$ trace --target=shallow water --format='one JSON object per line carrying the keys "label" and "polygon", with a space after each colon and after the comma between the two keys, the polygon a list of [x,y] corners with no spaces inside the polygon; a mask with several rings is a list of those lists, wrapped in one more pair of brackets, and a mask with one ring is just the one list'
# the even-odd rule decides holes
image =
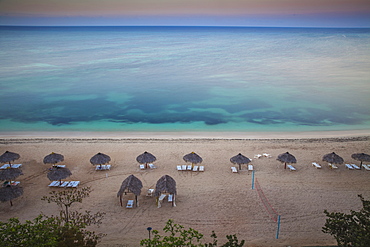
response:
{"label": "shallow water", "polygon": [[370,129],[370,29],[242,28],[187,27],[0,27],[0,102],[0,131],[40,131],[44,130],[59,131],[76,130],[99,131],[308,131]]}

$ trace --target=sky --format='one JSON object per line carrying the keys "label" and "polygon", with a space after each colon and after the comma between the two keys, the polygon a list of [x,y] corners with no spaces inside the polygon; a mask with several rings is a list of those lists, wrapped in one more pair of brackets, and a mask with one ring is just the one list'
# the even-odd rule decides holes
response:
{"label": "sky", "polygon": [[29,25],[48,26],[52,25],[63,26],[75,25],[104,26],[134,26],[138,25],[149,26],[153,25],[168,26],[256,26],[311,27],[370,27],[370,0],[0,0],[0,25]]}

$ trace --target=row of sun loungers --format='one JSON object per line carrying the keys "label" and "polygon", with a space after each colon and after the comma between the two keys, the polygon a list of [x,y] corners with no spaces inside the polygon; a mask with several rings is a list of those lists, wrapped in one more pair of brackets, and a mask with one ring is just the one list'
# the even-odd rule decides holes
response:
{"label": "row of sun loungers", "polygon": [[[155,169],[156,168],[154,164],[150,163],[149,165],[148,163],[149,168],[151,169]],[[139,166],[141,170],[145,170],[146,169],[144,164],[140,164],[140,166]]]}
{"label": "row of sun loungers", "polygon": [[262,153],[264,154],[257,154],[253,157],[257,159],[264,157],[271,158],[272,156],[271,155],[267,153]]}
{"label": "row of sun loungers", "polygon": [[[238,173],[238,171],[236,167],[231,167],[232,174],[233,173]],[[248,167],[248,171],[253,171],[254,169],[253,165],[249,164]]]}
{"label": "row of sun loungers", "polygon": [[177,168],[178,171],[192,171],[196,172],[198,171],[203,172],[204,170],[204,166],[199,166],[195,165],[194,167],[191,165],[178,165]]}
{"label": "row of sun loungers", "polygon": [[[4,164],[4,165],[0,167],[0,169],[5,169],[10,168],[10,165],[8,164]],[[14,168],[19,168],[23,165],[21,164],[12,164],[11,167]]]}
{"label": "row of sun loungers", "polygon": [[57,187],[72,188],[76,188],[80,183],[80,181],[54,181],[49,184],[49,187]]}
{"label": "row of sun loungers", "polygon": [[111,166],[112,165],[97,165],[96,168],[97,171],[106,170],[110,170]]}

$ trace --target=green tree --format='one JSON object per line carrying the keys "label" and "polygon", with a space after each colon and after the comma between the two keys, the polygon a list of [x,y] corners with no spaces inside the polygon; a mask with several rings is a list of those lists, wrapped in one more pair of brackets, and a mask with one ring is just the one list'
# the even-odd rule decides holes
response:
{"label": "green tree", "polygon": [[[183,225],[175,224],[173,220],[169,219],[166,224],[163,230],[167,235],[161,236],[157,230],[153,230],[153,237],[149,239],[145,239],[141,240],[140,245],[148,247],[178,247],[182,246],[197,247],[217,247],[217,236],[213,231],[211,236],[214,242],[206,244],[202,244],[201,241],[204,235],[198,232],[198,231],[191,228],[185,229]],[[242,247],[245,241],[243,239],[240,244],[236,236],[237,235],[227,235],[228,242],[220,247]]]}
{"label": "green tree", "polygon": [[70,217],[69,213],[69,209],[73,203],[77,202],[81,203],[84,198],[88,197],[91,191],[91,187],[84,187],[80,189],[73,190],[53,191],[49,192],[50,196],[45,196],[40,200],[44,200],[49,203],[53,202],[60,206],[62,210],[61,211],[61,218],[63,218],[68,222]]}
{"label": "green tree", "polygon": [[22,224],[17,218],[12,218],[7,221],[9,222],[0,222],[0,247],[13,247],[17,246],[21,247],[25,246],[30,247],[36,247],[57,246],[58,241],[58,237],[59,231],[58,232],[59,223],[57,219],[53,218],[45,218],[41,214],[30,222],[29,220]]}
{"label": "green tree", "polygon": [[328,218],[327,217],[325,225],[322,230],[322,231],[331,235],[336,239],[338,246],[348,247],[351,246],[362,247],[366,247],[370,246],[370,201],[364,199],[362,195],[358,195],[362,203],[363,208],[358,212],[351,210],[350,214],[346,214],[338,212],[328,212],[326,209],[324,212]]}

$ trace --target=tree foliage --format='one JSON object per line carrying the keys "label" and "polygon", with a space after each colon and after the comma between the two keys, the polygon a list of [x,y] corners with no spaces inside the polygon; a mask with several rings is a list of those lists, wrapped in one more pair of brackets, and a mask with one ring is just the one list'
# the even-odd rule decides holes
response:
{"label": "tree foliage", "polygon": [[327,217],[325,225],[322,230],[322,231],[331,235],[336,239],[338,246],[348,247],[352,246],[361,247],[366,247],[370,246],[370,201],[364,199],[362,195],[358,195],[362,203],[363,208],[358,212],[351,210],[350,214],[346,214],[338,212],[328,212],[326,209],[324,212],[328,218]]}
{"label": "tree foliage", "polygon": [[69,208],[74,202],[82,202],[82,199],[88,196],[91,190],[87,187],[79,190],[68,191],[52,192],[50,197],[44,197],[41,199],[49,202],[54,202],[61,206],[61,211],[59,216],[53,216],[40,215],[32,221],[27,221],[23,224],[16,218],[10,218],[7,223],[0,222],[0,247],[5,246],[9,247],[18,246],[22,247],[25,246],[29,247],[38,246],[44,247],[48,246],[59,247],[71,246],[78,247],[91,247],[96,246],[104,234],[94,233],[86,228],[91,225],[101,225],[105,213],[99,212],[94,214],[89,211],[83,213],[76,211],[70,211]]}
{"label": "tree foliage", "polygon": [[[216,234],[213,231],[211,236],[213,239],[212,243],[203,244],[202,241],[204,235],[200,233],[196,230],[191,228],[185,229],[182,225],[174,223],[173,219],[169,219],[163,229],[166,235],[160,235],[158,230],[153,230],[153,237],[148,239],[142,239],[139,245],[149,247],[177,247],[181,246],[198,247],[218,247],[217,242],[218,243]],[[220,247],[242,247],[246,241],[242,240],[240,244],[236,236],[237,235],[227,235],[228,242]]]}

